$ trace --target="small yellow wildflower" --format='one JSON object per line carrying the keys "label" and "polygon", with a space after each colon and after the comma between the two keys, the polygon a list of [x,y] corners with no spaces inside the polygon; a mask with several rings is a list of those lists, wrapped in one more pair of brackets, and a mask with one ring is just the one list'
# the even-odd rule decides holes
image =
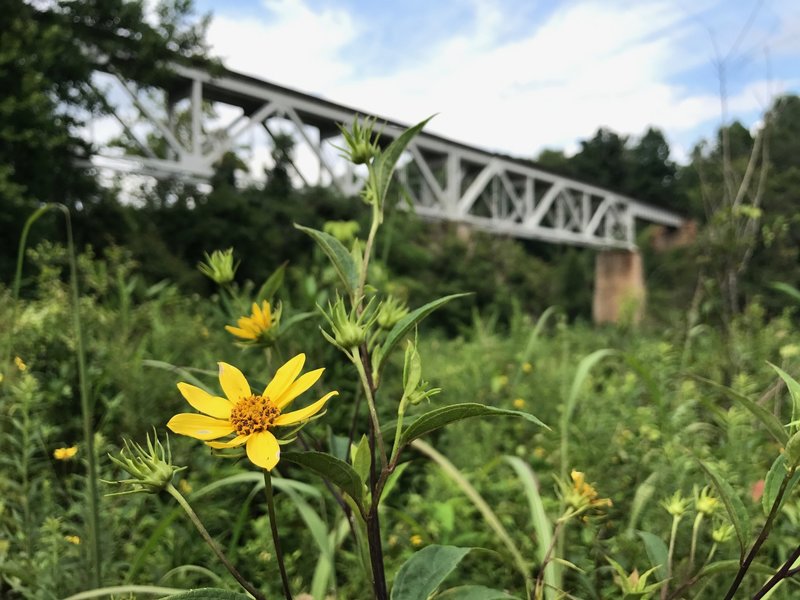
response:
{"label": "small yellow wildflower", "polygon": [[546,456],[546,452],[544,448],[540,446],[538,446],[534,448],[533,453],[534,457],[538,459],[542,459]]}
{"label": "small yellow wildflower", "polygon": [[695,500],[695,509],[700,513],[709,516],[715,513],[721,506],[721,501],[712,495],[710,488],[707,486],[701,490]]}
{"label": "small yellow wildflower", "polygon": [[27,370],[27,366],[26,364],[19,356],[15,356],[14,361],[15,364],[19,371],[23,372]]}
{"label": "small yellow wildflower", "polygon": [[533,365],[529,362],[524,362],[522,366],[522,371],[527,374],[532,372],[533,368]]}
{"label": "small yellow wildflower", "polygon": [[53,457],[57,460],[65,461],[71,459],[76,455],[78,450],[76,446],[72,446],[70,447],[66,447],[58,448],[53,451]]}
{"label": "small yellow wildflower", "polygon": [[181,492],[186,495],[190,494],[193,490],[193,486],[185,479],[181,479],[178,484],[178,487]]}
{"label": "small yellow wildflower", "polygon": [[[332,391],[307,407],[283,414],[284,409],[298,396],[314,385],[323,373],[324,368],[311,371],[300,376],[305,360],[305,354],[299,354],[279,368],[272,379],[260,395],[253,393],[245,377],[239,369],[226,363],[219,362],[219,380],[226,397],[213,396],[198,387],[182,382],[178,384],[178,389],[190,405],[204,414],[186,413],[175,415],[166,426],[175,433],[202,440],[214,449],[231,448],[245,445],[248,458],[259,467],[271,470],[278,464],[280,456],[279,442],[272,430],[277,427],[297,426],[306,422],[323,409],[328,400],[339,392]],[[235,437],[227,442],[211,441],[234,433]]]}
{"label": "small yellow wildflower", "polygon": [[525,400],[521,398],[515,398],[517,399],[513,400],[513,404],[514,408],[520,410],[525,408],[526,404]]}
{"label": "small yellow wildflower", "polygon": [[410,542],[412,545],[417,547],[422,545],[423,544],[423,540],[422,536],[418,534],[415,534],[410,537]]}
{"label": "small yellow wildflower", "polygon": [[254,342],[267,336],[278,320],[280,311],[273,312],[268,301],[264,300],[261,306],[254,302],[252,305],[252,314],[249,316],[244,316],[238,319],[237,326],[226,325],[225,329],[237,337],[245,341]]}
{"label": "small yellow wildflower", "polygon": [[81,539],[79,536],[75,535],[67,535],[66,537],[65,535],[65,540],[70,543],[76,545],[80,545],[81,543]]}
{"label": "small yellow wildflower", "polygon": [[613,506],[611,500],[607,498],[599,498],[597,490],[590,484],[586,482],[584,473],[576,470],[571,470],[571,477],[573,485],[571,489],[567,488],[565,498],[567,503],[579,512],[589,509]]}

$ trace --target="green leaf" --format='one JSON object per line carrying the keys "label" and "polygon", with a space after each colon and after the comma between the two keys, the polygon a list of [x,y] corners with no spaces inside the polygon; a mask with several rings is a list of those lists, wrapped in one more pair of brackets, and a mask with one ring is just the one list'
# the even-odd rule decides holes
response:
{"label": "green leaf", "polygon": [[256,296],[256,302],[260,303],[263,300],[268,300],[272,305],[272,300],[278,290],[282,285],[284,281],[285,271],[288,261],[280,265],[268,278],[261,287]]}
{"label": "green leaf", "polygon": [[296,224],[293,227],[311,236],[328,257],[337,273],[342,281],[348,294],[352,296],[356,291],[358,287],[358,272],[355,264],[350,254],[342,244],[334,237],[324,232]]}
{"label": "green leaf", "polygon": [[379,373],[386,359],[397,344],[420,322],[432,312],[453,299],[469,295],[468,293],[460,293],[443,297],[426,304],[411,312],[397,322],[388,334],[384,343],[376,352],[373,369]]}
{"label": "green leaf", "polygon": [[391,493],[396,486],[404,471],[408,468],[411,463],[409,461],[398,465],[389,476],[382,492],[380,501],[383,503],[390,497]]}
{"label": "green leaf", "polygon": [[768,363],[778,374],[785,383],[790,393],[793,402],[792,405],[792,423],[796,422],[800,413],[800,383],[799,383],[787,373],[777,366],[771,363]]}
{"label": "green leaf", "polygon": [[747,397],[739,393],[728,387],[708,379],[694,375],[693,377],[716,388],[741,406],[746,409],[758,419],[772,436],[781,446],[785,446],[789,438],[788,434],[780,422],[771,412]]}
{"label": "green leaf", "polygon": [[641,484],[637,487],[630,509],[630,513],[628,525],[628,530],[631,534],[636,527],[642,512],[646,507],[656,490],[655,483],[658,477],[655,471]]}
{"label": "green leaf", "polygon": [[412,555],[401,567],[396,576],[391,594],[391,600],[426,600],[455,568],[471,549],[448,546],[430,545]]}
{"label": "green leaf", "polygon": [[576,406],[580,393],[581,388],[593,367],[603,358],[617,354],[617,350],[607,349],[600,349],[588,355],[581,360],[575,374],[562,418],[567,422],[570,420]]}
{"label": "green leaf", "polygon": [[168,596],[169,600],[247,600],[251,597],[242,593],[234,592],[216,588],[201,588]]}
{"label": "green leaf", "polygon": [[303,452],[287,452],[281,454],[281,460],[287,462],[299,465],[316,474],[328,480],[350,496],[360,509],[363,509],[363,484],[357,472],[348,464],[328,454],[312,451]]}
{"label": "green leaf", "polygon": [[376,186],[375,192],[380,206],[382,206],[386,197],[395,167],[403,152],[411,141],[424,127],[432,117],[431,116],[414,126],[407,129],[382,151],[377,158],[373,167]]}
{"label": "green leaf", "polygon": [[[788,474],[785,463],[786,458],[785,454],[780,454],[774,462],[766,476],[763,493],[761,498],[762,506],[765,515],[769,514],[770,510],[778,495],[781,486],[784,479]],[[800,471],[796,471],[788,483],[783,497],[784,501],[790,494],[792,489],[800,478]]]}
{"label": "green leaf", "polygon": [[770,286],[774,289],[782,292],[786,294],[795,300],[800,302],[800,291],[795,287],[783,282],[773,282]]}
{"label": "green leaf", "polygon": [[369,476],[369,469],[371,462],[370,451],[367,436],[363,434],[358,445],[354,447],[352,454],[352,460],[353,468],[359,476],[362,482],[366,483]]}
{"label": "green leaf", "polygon": [[[553,542],[553,526],[545,511],[539,488],[539,484],[533,471],[527,462],[516,456],[503,456],[504,460],[514,469],[522,485],[527,497],[536,541],[536,557],[539,564],[544,564],[547,557],[548,550]],[[561,567],[552,561],[544,567],[543,579],[545,586],[543,596],[547,599],[555,598],[556,590],[560,588]]]}
{"label": "green leaf", "polygon": [[749,545],[749,541],[751,529],[749,516],[741,500],[728,483],[709,465],[697,459],[700,466],[711,480],[725,507],[736,533],[740,548],[742,559]]}
{"label": "green leaf", "polygon": [[661,538],[649,532],[637,530],[637,533],[644,543],[646,552],[650,561],[652,567],[655,568],[658,579],[662,580],[666,579],[667,575],[666,571],[668,559],[668,548]]}
{"label": "green leaf", "polygon": [[446,590],[435,596],[435,600],[518,600],[518,597],[512,596],[501,590],[492,589],[484,586],[476,585],[465,585]]}
{"label": "green leaf", "polygon": [[402,431],[399,441],[401,447],[424,435],[449,424],[466,419],[476,417],[501,416],[510,416],[519,417],[535,424],[549,429],[546,425],[530,413],[519,411],[499,408],[476,403],[460,403],[438,408],[421,415],[412,423]]}

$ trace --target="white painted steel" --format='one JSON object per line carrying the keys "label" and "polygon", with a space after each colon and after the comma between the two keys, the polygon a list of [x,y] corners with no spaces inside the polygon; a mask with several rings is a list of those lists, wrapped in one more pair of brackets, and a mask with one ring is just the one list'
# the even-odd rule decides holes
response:
{"label": "white painted steel", "polygon": [[[423,132],[410,145],[400,175],[414,209],[423,218],[462,222],[484,231],[547,242],[603,248],[634,248],[636,220],[680,228],[685,219],[676,214],[615,193],[611,191],[542,170],[532,162],[496,154]],[[361,184],[341,158],[338,164],[323,152],[338,137],[338,123],[348,126],[364,112],[227,70],[211,72],[174,64],[175,84],[167,93],[172,100],[189,99],[191,127],[187,144],[141,101],[131,82],[120,81],[142,118],[163,136],[172,154],[168,159],[149,156],[98,156],[98,166],[160,177],[180,177],[193,181],[206,181],[213,173],[215,163],[247,132],[260,125],[272,136],[269,119],[282,118],[293,124],[298,143],[304,143],[317,159],[319,180],[326,174],[328,181],[347,194],[357,193]],[[240,107],[244,112],[221,133],[204,137],[203,102],[219,102]],[[405,130],[406,125],[378,118],[382,138],[394,139]],[[292,165],[303,182],[314,180],[295,164]],[[115,117],[133,138],[132,128],[119,113]]]}

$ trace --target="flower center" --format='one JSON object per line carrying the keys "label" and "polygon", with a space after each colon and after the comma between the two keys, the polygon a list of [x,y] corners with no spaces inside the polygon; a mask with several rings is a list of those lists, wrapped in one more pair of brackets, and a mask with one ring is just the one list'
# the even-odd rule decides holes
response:
{"label": "flower center", "polygon": [[281,411],[268,397],[257,395],[240,398],[231,411],[230,421],[238,435],[249,435],[268,430]]}

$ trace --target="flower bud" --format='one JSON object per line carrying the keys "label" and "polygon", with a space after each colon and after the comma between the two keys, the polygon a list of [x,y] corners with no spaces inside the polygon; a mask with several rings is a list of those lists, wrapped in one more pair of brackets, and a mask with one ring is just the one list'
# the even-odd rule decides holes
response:
{"label": "flower bud", "polygon": [[380,306],[378,310],[377,322],[380,328],[388,331],[392,329],[396,323],[408,313],[408,308],[406,303],[390,295]]}
{"label": "flower bud", "polygon": [[221,285],[232,282],[239,263],[234,263],[233,252],[233,247],[224,251],[216,250],[210,255],[205,252],[206,261],[198,263],[198,269],[205,275],[217,283]]}
{"label": "flower bud", "polygon": [[378,136],[373,134],[373,128],[375,123],[375,119],[365,119],[362,125],[356,117],[350,131],[341,127],[341,132],[345,142],[345,147],[340,149],[343,151],[343,156],[355,164],[365,164],[371,162],[380,152],[380,148],[378,144]]}
{"label": "flower bud", "polygon": [[171,464],[171,453],[168,437],[166,447],[162,445],[154,433],[154,443],[147,435],[147,449],[129,440],[124,440],[124,447],[120,452],[119,458],[109,455],[111,461],[132,476],[133,478],[105,483],[114,483],[124,485],[130,485],[131,489],[111,495],[138,493],[157,493],[167,487],[171,482],[175,473],[187,467],[176,467]]}
{"label": "flower bud", "polygon": [[688,508],[690,501],[688,498],[684,498],[679,490],[678,490],[669,498],[661,502],[661,506],[673,517],[679,517],[683,515]]}

